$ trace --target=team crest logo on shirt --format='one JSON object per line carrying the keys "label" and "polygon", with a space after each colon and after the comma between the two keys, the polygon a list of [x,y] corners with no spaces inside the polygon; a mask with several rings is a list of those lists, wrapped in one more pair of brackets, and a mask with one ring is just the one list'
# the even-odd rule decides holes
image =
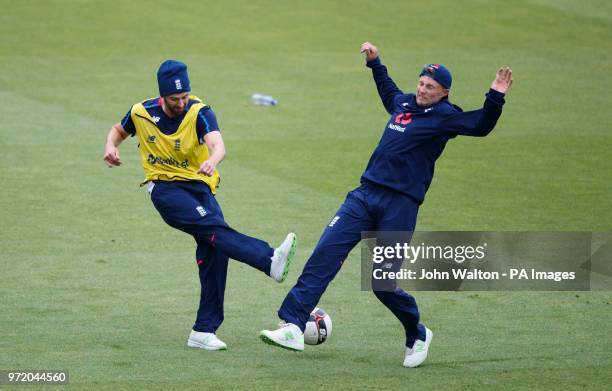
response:
{"label": "team crest logo on shirt", "polygon": [[411,113],[401,113],[395,117],[395,122],[399,124],[404,126],[410,123],[411,123],[412,119],[411,117]]}
{"label": "team crest logo on shirt", "polygon": [[156,124],[160,121],[160,117],[156,116],[153,116],[152,118],[153,122],[157,123]]}
{"label": "team crest logo on shirt", "polygon": [[152,136],[148,136],[147,141],[150,143],[155,143],[156,141],[156,136],[154,135],[150,135]]}
{"label": "team crest logo on shirt", "polygon": [[175,141],[175,145],[174,147],[175,151],[180,151],[181,149],[181,144],[180,139],[178,139]]}
{"label": "team crest logo on shirt", "polygon": [[406,125],[407,125],[412,122],[411,113],[401,113],[394,117],[394,123],[389,123],[388,128],[400,132],[404,133],[406,129]]}

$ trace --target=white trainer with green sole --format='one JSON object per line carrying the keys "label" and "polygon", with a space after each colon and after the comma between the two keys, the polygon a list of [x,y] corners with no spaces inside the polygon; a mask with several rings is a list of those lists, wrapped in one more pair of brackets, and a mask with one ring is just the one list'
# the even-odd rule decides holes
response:
{"label": "white trainer with green sole", "polygon": [[304,351],[304,338],[303,333],[297,325],[290,323],[281,322],[278,329],[273,331],[269,330],[264,330],[260,332],[260,338],[266,343],[275,346],[294,351]]}
{"label": "white trainer with green sole", "polygon": [[270,269],[270,276],[277,282],[281,283],[285,280],[288,273],[291,262],[295,253],[296,245],[296,235],[293,233],[289,233],[281,245],[275,249],[272,257],[272,261]]}
{"label": "white trainer with green sole", "polygon": [[212,351],[223,350],[227,350],[227,345],[222,341],[213,333],[199,332],[192,330],[188,339],[187,344],[190,347],[195,348],[199,348]]}
{"label": "white trainer with green sole", "polygon": [[426,340],[424,341],[417,339],[414,344],[412,348],[406,347],[405,357],[404,359],[403,366],[406,367],[413,368],[417,367],[424,362],[427,357],[428,353],[428,349],[433,336],[431,329],[426,328]]}

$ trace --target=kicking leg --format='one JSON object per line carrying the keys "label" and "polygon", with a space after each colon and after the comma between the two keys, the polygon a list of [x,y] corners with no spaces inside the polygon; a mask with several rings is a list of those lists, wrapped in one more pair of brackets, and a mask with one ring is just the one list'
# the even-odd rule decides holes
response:
{"label": "kicking leg", "polygon": [[[166,182],[157,182],[152,192],[151,198],[156,208],[166,223],[173,227],[196,237],[198,241],[207,243],[223,252],[228,256],[251,266],[269,275],[275,250],[263,241],[240,233],[228,226],[224,219],[220,208],[207,186],[195,184],[177,184]],[[281,259],[287,267],[294,252],[295,240],[293,236],[290,244],[293,244]]]}
{"label": "kicking leg", "polygon": [[279,317],[287,323],[276,331],[263,330],[260,335],[265,342],[293,350],[303,350],[303,331],[310,314],[325,291],[328,285],[338,272],[351,249],[361,240],[361,232],[371,230],[371,219],[368,213],[364,194],[358,189],[349,194],[346,200],[330,223],[325,229],[311,256],[305,264],[303,271],[296,284],[290,291],[284,300],[278,312]]}

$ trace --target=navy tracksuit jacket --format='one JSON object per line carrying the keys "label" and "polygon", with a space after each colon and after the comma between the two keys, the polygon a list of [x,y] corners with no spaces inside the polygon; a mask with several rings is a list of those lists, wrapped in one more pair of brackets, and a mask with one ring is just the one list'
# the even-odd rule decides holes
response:
{"label": "navy tracksuit jacket", "polygon": [[[377,89],[383,104],[390,116],[378,145],[374,151],[361,178],[361,186],[348,193],[345,201],[324,231],[296,284],[287,295],[278,312],[279,318],[297,325],[303,330],[311,312],[349,253],[360,240],[362,231],[414,231],[418,209],[432,180],[435,162],[442,152],[447,142],[458,135],[485,136],[493,129],[501,113],[505,94],[489,89],[482,109],[464,112],[445,98],[430,107],[417,107],[415,94],[404,94],[387,74],[387,69],[378,58],[366,64],[372,70]],[[374,290],[374,294],[403,324],[406,334],[406,346],[411,347],[416,339],[425,340],[425,328],[419,321],[419,311],[414,297],[393,285],[394,289]],[[395,263],[394,269],[401,267],[401,263]]]}

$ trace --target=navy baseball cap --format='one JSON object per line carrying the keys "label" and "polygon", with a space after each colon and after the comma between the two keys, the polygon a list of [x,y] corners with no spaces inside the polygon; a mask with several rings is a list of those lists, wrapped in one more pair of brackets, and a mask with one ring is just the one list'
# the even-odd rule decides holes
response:
{"label": "navy baseball cap", "polygon": [[160,96],[166,96],[178,93],[191,91],[187,70],[187,65],[179,61],[173,60],[167,60],[160,65],[157,75]]}
{"label": "navy baseball cap", "polygon": [[440,64],[426,64],[423,68],[419,76],[428,76],[436,81],[446,89],[450,89],[452,82],[452,77],[450,71],[444,65]]}

